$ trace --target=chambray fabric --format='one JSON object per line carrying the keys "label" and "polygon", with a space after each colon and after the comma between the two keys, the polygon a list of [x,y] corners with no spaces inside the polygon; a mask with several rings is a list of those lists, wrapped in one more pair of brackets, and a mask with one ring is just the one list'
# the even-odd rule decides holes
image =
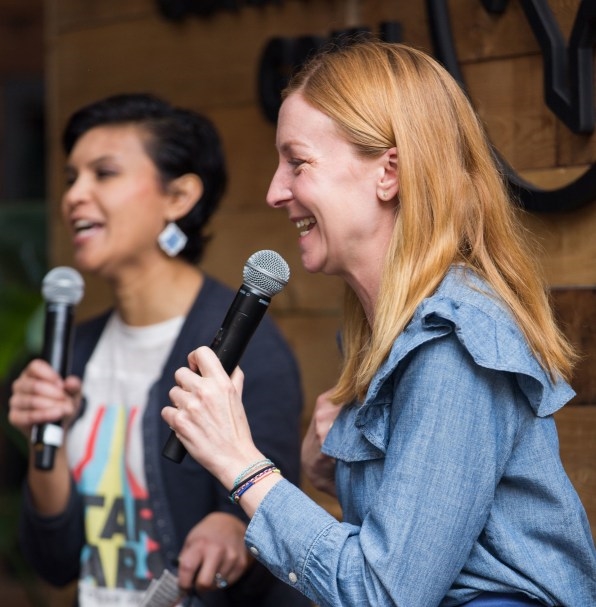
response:
{"label": "chambray fabric", "polygon": [[463,268],[453,268],[432,296],[421,304],[374,379],[363,403],[344,407],[325,440],[324,452],[337,459],[336,484],[343,515],[341,523],[284,479],[266,495],[249,526],[245,540],[251,552],[277,575],[323,607],[351,606],[448,607],[465,604],[484,592],[521,594],[549,606],[588,607],[596,606],[596,553],[586,514],[561,464],[553,414],[575,394],[563,380],[553,384],[532,355],[511,316],[478,278]]}
{"label": "chambray fabric", "polygon": [[533,599],[530,599],[524,595],[507,593],[491,593],[482,595],[465,604],[464,607],[514,607],[535,606],[543,604]]}

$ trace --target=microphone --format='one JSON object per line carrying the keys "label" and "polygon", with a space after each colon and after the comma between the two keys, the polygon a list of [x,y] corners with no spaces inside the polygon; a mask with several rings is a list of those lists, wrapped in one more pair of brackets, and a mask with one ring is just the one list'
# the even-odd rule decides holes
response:
{"label": "microphone", "polygon": [[[277,252],[269,250],[261,250],[250,256],[244,267],[242,284],[210,346],[217,356],[227,374],[230,375],[237,365],[249,341],[266,311],[273,296],[281,291],[289,280],[290,272],[288,264]],[[186,453],[185,447],[172,431],[162,451],[162,455],[178,464],[182,461]]]}
{"label": "microphone", "polygon": [[[46,304],[46,308],[43,345],[41,357],[47,362],[64,378],[69,374],[72,340],[72,331],[74,316],[74,307],[82,298],[84,290],[84,283],[80,274],[71,267],[56,267],[46,274],[42,282],[42,294]],[[36,468],[42,470],[49,470],[53,468],[56,448],[62,445],[63,433],[61,420],[55,422],[33,425],[31,439],[34,451],[34,463]]]}

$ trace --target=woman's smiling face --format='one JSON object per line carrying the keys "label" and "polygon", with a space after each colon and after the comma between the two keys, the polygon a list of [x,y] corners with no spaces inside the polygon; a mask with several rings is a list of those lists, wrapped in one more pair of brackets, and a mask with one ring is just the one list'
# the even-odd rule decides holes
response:
{"label": "woman's smiling face", "polygon": [[142,139],[147,136],[137,127],[130,125],[96,127],[83,134],[74,146],[66,165],[66,188],[62,202],[63,216],[73,235],[75,261],[81,269],[112,277],[127,267],[139,269],[160,255],[157,243],[157,236],[164,226],[168,195],[161,184],[157,169],[145,150]]}
{"label": "woman's smiling face", "polygon": [[379,250],[379,246],[391,231],[395,207],[378,199],[379,183],[383,176],[383,157],[365,158],[357,154],[355,147],[348,142],[332,119],[312,106],[298,92],[292,94],[283,102],[279,115],[276,144],[279,155],[279,162],[267,195],[267,203],[274,208],[285,207],[291,220],[299,231],[299,241],[304,267],[310,272],[320,272],[341,276],[351,282],[364,272],[371,271],[371,260],[376,267],[385,249]]}

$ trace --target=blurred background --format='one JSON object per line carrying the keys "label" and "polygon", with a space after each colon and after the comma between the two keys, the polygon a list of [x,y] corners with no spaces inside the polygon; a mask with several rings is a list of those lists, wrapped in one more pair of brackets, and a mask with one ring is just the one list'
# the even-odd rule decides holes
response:
{"label": "blurred background", "polygon": [[0,386],[2,397],[0,424],[0,588],[8,606],[46,605],[40,587],[26,566],[16,546],[16,525],[20,496],[20,487],[25,467],[26,446],[20,435],[8,425],[6,417],[6,398],[12,374],[40,347],[43,316],[39,284],[48,268],[46,162],[46,144],[44,66],[44,9],[42,0],[14,0],[0,2]]}
{"label": "blurred background", "polygon": [[[521,3],[466,0],[407,2],[380,0],[76,0],[0,0],[0,387],[3,395],[0,422],[0,603],[6,607],[49,607],[69,605],[72,589],[51,589],[35,578],[21,558],[15,537],[26,446],[6,423],[6,403],[12,377],[27,359],[39,351],[43,320],[40,283],[48,268],[71,263],[70,243],[57,214],[63,180],[59,135],[67,115],[83,104],[114,92],[150,91],[210,115],[222,134],[230,168],[230,187],[213,224],[214,237],[203,266],[237,289],[245,260],[256,250],[270,248],[279,251],[289,262],[293,275],[287,288],[273,301],[272,312],[300,359],[306,398],[305,428],[317,394],[333,385],[338,363],[335,345],[341,290],[331,279],[305,274],[298,259],[295,230],[282,213],[272,213],[263,202],[276,162],[274,139],[278,92],[290,71],[321,43],[359,29],[417,46],[437,56],[437,27],[451,35],[458,71],[497,151],[531,190],[539,208],[542,190],[551,193],[549,209],[533,208],[523,218],[542,246],[542,258],[554,303],[565,330],[584,356],[573,381],[578,396],[557,416],[563,461],[581,496],[596,534],[596,179],[580,179],[595,174],[596,140],[592,129],[573,129],[546,104],[544,79],[549,69],[544,50],[521,5],[546,5],[560,35],[559,50],[568,60],[567,46],[581,13],[593,0],[553,0]],[[85,296],[77,311],[80,319],[94,314],[110,304],[101,286],[87,276]],[[596,26],[594,10],[583,21],[586,51],[592,60]],[[336,503],[306,485],[307,491],[333,514],[340,514]],[[585,81],[593,108],[594,69]],[[432,9],[449,6],[440,20]]]}

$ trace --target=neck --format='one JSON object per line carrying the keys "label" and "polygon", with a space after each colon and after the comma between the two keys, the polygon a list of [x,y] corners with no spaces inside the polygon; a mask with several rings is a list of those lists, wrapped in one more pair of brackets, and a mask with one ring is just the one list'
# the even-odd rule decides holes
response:
{"label": "neck", "polygon": [[381,268],[383,263],[383,259],[375,259],[372,264],[368,263],[364,266],[360,266],[358,272],[351,273],[343,276],[344,279],[354,292],[361,304],[369,324],[372,327],[379,293],[382,273]]}
{"label": "neck", "polygon": [[347,270],[342,277],[352,289],[362,305],[369,324],[372,328],[383,274],[387,261],[387,254],[391,247],[394,221],[394,210],[387,209],[391,216],[383,215],[382,219],[375,224],[374,234],[366,240],[359,242],[357,247],[354,247],[353,256],[345,266]]}
{"label": "neck", "polygon": [[165,264],[157,264],[144,272],[132,272],[126,276],[117,277],[112,283],[115,297],[115,306],[123,321],[130,326],[146,326],[165,321],[178,316],[185,316],[192,305],[203,283],[204,277],[199,269],[181,260],[166,260]]}
{"label": "neck", "polygon": [[348,284],[354,291],[361,304],[367,319],[369,325],[372,327],[374,319],[378,290],[378,284],[374,289],[371,284],[363,285],[362,282],[347,280]]}

